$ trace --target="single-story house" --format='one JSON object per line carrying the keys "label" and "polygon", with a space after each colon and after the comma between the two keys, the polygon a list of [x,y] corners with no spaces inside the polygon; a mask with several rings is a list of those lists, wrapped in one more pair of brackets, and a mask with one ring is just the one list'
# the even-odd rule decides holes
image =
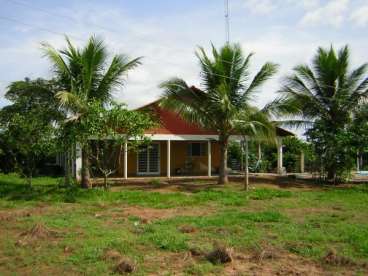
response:
{"label": "single-story house", "polygon": [[[159,123],[158,127],[146,131],[145,135],[151,138],[151,145],[143,146],[138,150],[130,151],[126,143],[115,176],[125,178],[132,177],[155,176],[163,176],[169,178],[175,176],[211,176],[218,173],[220,162],[220,150],[218,142],[218,135],[213,131],[204,129],[183,119],[180,115],[170,110],[166,110],[159,105],[159,100],[139,108],[138,110],[145,110],[149,109],[158,119]],[[278,144],[277,148],[278,156],[278,165],[277,172],[281,174],[284,172],[282,160],[282,138],[294,134],[282,128],[277,128]],[[81,155],[80,150],[77,150],[76,155],[75,165],[73,170],[77,177],[81,167]],[[238,141],[242,141],[245,137],[234,135],[229,140]]]}

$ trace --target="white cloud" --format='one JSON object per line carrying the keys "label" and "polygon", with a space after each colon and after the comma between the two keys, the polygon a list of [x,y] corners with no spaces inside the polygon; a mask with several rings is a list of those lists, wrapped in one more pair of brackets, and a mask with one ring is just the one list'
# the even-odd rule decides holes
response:
{"label": "white cloud", "polygon": [[[67,8],[76,11],[72,15],[77,21],[55,19],[38,15],[30,18],[25,16],[23,20],[37,26],[43,26],[61,33],[67,33],[85,40],[89,34],[101,34],[107,45],[108,50],[114,53],[125,53],[133,57],[144,56],[143,64],[129,74],[125,87],[114,92],[116,100],[127,103],[132,109],[158,98],[162,93],[158,87],[159,83],[173,76],[183,77],[189,84],[200,85],[199,68],[194,52],[196,45],[210,46],[210,40],[219,47],[224,41],[223,22],[223,6],[221,1],[217,1],[216,9],[188,9],[187,13],[165,13],[161,16],[155,15],[140,17],[105,5],[95,6],[93,10],[75,6]],[[237,0],[232,2],[233,15],[232,20],[232,37],[234,42],[240,42],[246,53],[255,52],[250,70],[255,73],[265,61],[273,61],[281,65],[279,73],[262,88],[256,101],[257,106],[262,106],[274,98],[280,85],[280,79],[291,71],[296,64],[310,62],[318,46],[328,47],[332,42],[337,47],[348,42],[353,50],[352,57],[357,65],[368,58],[365,46],[368,42],[366,37],[343,32],[340,37],[333,34],[327,37],[320,34],[319,29],[310,30],[296,26],[294,21],[290,21],[291,16],[280,23],[281,27],[265,26],[261,16],[255,17],[253,26],[249,24],[249,18],[244,16],[244,4],[248,4],[247,11],[256,14],[266,14],[270,19],[280,11],[294,15],[301,12],[306,12],[306,21],[311,21],[315,24],[326,24],[336,26],[336,21],[350,20],[345,22],[357,24],[361,15],[349,15],[347,10],[348,0],[323,1],[315,0]],[[0,47],[0,96],[3,89],[9,82],[27,77],[48,77],[50,73],[48,60],[41,58],[42,54],[39,48],[40,41],[47,41],[59,48],[66,44],[63,37],[53,34],[46,33],[36,29],[22,29],[22,33],[16,32],[7,33],[8,29],[6,25],[1,31],[0,36],[2,43]],[[54,10],[59,14],[69,14],[69,10],[62,11]],[[110,31],[96,27],[96,25],[107,26]],[[74,5],[84,5],[78,1]],[[239,9],[243,14],[235,13]],[[72,39],[80,45],[80,41]],[[4,104],[0,98],[0,106]],[[358,9],[353,12],[358,14]]]}
{"label": "white cloud", "polygon": [[364,6],[362,6],[356,9],[352,12],[350,16],[350,20],[356,25],[360,27],[364,27],[364,26],[368,25],[368,5]]}
{"label": "white cloud", "polygon": [[293,0],[293,1],[302,5],[304,9],[309,10],[317,8],[320,6],[320,0]]}
{"label": "white cloud", "polygon": [[245,4],[246,8],[250,10],[253,14],[257,14],[262,15],[268,14],[275,10],[277,6],[277,4],[275,1],[269,0],[246,0]]}
{"label": "white cloud", "polygon": [[328,25],[338,28],[346,20],[348,9],[349,4],[349,0],[329,0],[324,6],[320,6],[314,9],[310,9],[303,17],[300,22],[302,26]]}
{"label": "white cloud", "polygon": [[321,0],[276,0],[280,6],[280,4],[284,4],[287,7],[296,7],[301,8],[305,10],[309,10],[317,8],[321,5]]}

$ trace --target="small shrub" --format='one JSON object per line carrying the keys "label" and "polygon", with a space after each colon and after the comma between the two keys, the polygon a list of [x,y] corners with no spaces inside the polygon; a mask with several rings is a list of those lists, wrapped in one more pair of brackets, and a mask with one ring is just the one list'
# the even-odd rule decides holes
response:
{"label": "small shrub", "polygon": [[353,261],[349,258],[342,256],[338,255],[336,251],[337,250],[332,249],[327,252],[328,253],[324,256],[323,261],[325,263],[331,265],[338,266],[351,265],[355,265],[354,261]]}
{"label": "small shrub", "polygon": [[222,264],[232,262],[232,258],[230,254],[230,251],[224,246],[219,245],[215,245],[213,250],[209,253],[208,253],[206,257],[208,261],[209,261],[213,264]]}
{"label": "small shrub", "polygon": [[188,225],[184,225],[180,227],[179,230],[180,232],[185,233],[193,233],[197,231],[197,228],[193,227],[195,226]]}
{"label": "small shrub", "polygon": [[116,267],[115,271],[120,274],[130,273],[134,272],[135,268],[134,264],[131,261],[127,260],[121,260],[117,266]]}
{"label": "small shrub", "polygon": [[156,178],[157,179],[153,179],[150,181],[150,185],[154,186],[155,187],[160,187],[162,185],[161,180]]}

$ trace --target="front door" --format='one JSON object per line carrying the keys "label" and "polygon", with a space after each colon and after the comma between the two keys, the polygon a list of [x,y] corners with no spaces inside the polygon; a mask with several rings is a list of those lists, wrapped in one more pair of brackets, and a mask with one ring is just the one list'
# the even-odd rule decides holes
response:
{"label": "front door", "polygon": [[141,146],[138,152],[137,165],[137,174],[140,175],[155,175],[160,174],[160,144],[158,143],[152,143],[152,144],[145,146]]}

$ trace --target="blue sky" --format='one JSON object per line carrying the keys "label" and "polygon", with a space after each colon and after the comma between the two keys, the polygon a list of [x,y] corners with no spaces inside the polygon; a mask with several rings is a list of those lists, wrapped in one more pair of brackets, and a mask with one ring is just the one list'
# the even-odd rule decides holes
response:
{"label": "blue sky", "polygon": [[[7,103],[2,97],[9,82],[27,77],[51,77],[49,62],[41,56],[40,43],[46,41],[59,48],[64,46],[63,33],[68,35],[80,46],[90,35],[94,34],[104,38],[112,53],[124,53],[133,57],[144,56],[143,65],[130,74],[125,87],[115,92],[116,99],[126,103],[133,108],[156,99],[160,96],[159,83],[173,76],[182,77],[192,84],[200,86],[198,66],[194,53],[195,49],[199,45],[209,48],[211,42],[218,46],[224,44],[224,0],[150,0],[90,1],[0,0],[0,106]],[[261,106],[273,99],[282,79],[296,64],[310,61],[318,46],[329,47],[332,43],[336,48],[346,44],[351,46],[353,67],[368,61],[368,31],[368,0],[229,0],[231,13],[231,41],[240,43],[246,53],[254,52],[251,69],[255,72],[265,61],[272,61],[280,64],[280,71],[260,92],[254,104]]]}

